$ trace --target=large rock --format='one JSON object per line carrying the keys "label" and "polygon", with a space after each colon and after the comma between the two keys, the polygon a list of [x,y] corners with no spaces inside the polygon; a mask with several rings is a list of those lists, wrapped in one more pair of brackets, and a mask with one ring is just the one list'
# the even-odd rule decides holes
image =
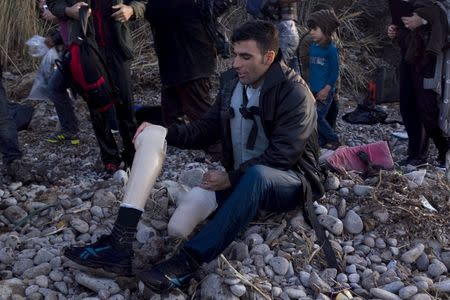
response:
{"label": "large rock", "polygon": [[0,262],[5,264],[8,265],[14,262],[15,258],[14,250],[10,247],[4,247],[0,249]]}
{"label": "large rock", "polygon": [[108,291],[111,294],[115,294],[119,292],[121,290],[119,286],[114,280],[105,278],[98,278],[90,276],[80,272],[75,275],[75,281],[79,284],[89,289],[98,293],[99,291],[104,290]]}
{"label": "large rock", "polygon": [[20,276],[28,269],[32,268],[34,265],[33,260],[29,259],[22,259],[14,263],[14,265],[12,269],[12,272],[16,275]]}
{"label": "large rock", "polygon": [[113,207],[117,201],[116,197],[110,190],[106,189],[100,189],[95,192],[95,193],[92,200],[92,205],[94,206],[98,206],[104,208],[109,207]]}
{"label": "large rock", "polygon": [[401,300],[401,298],[395,294],[379,288],[373,288],[369,290],[371,294],[372,295],[377,298],[385,300]]}
{"label": "large rock", "polygon": [[419,243],[418,245],[406,252],[401,256],[401,260],[406,263],[410,263],[410,264],[416,261],[418,258],[423,252],[425,248],[425,247],[423,244]]}
{"label": "large rock", "polygon": [[354,185],[353,188],[353,192],[358,196],[366,196],[370,194],[374,189],[374,187],[365,185]]}
{"label": "large rock", "polygon": [[39,265],[43,263],[50,262],[55,256],[56,255],[44,248],[43,248],[39,250],[34,258],[34,263],[35,265]]}
{"label": "large rock", "polygon": [[274,272],[278,274],[283,276],[286,275],[287,272],[289,268],[289,262],[286,258],[282,257],[273,257],[269,262],[269,263],[273,269]]}
{"label": "large rock", "polygon": [[445,293],[450,293],[450,279],[448,279],[434,284],[432,287],[432,289],[438,291],[436,292]]}
{"label": "large rock", "polygon": [[70,225],[77,231],[81,233],[87,233],[89,230],[89,224],[81,219],[75,218],[70,221]]}
{"label": "large rock", "polygon": [[364,226],[361,218],[357,213],[352,210],[349,210],[346,215],[344,221],[344,226],[346,230],[350,233],[354,234],[358,234],[362,232]]}
{"label": "large rock", "polygon": [[3,211],[3,215],[12,223],[19,221],[28,215],[27,212],[20,207],[18,206],[10,206]]}
{"label": "large rock", "polygon": [[437,259],[433,259],[431,264],[429,265],[428,270],[428,274],[432,277],[437,278],[448,271],[447,268],[444,263],[443,263]]}
{"label": "large rock", "polygon": [[0,281],[0,299],[12,299],[13,295],[25,297],[25,286],[21,279],[15,278],[12,279],[4,280]]}
{"label": "large rock", "polygon": [[191,188],[196,186],[200,186],[203,180],[203,176],[205,172],[204,170],[197,168],[196,169],[188,170],[180,173],[178,182]]}
{"label": "large rock", "polygon": [[332,190],[336,190],[338,189],[340,185],[340,181],[339,180],[336,176],[332,175],[329,175],[326,180],[324,184],[324,186],[325,190],[329,191]]}
{"label": "large rock", "polygon": [[137,227],[136,239],[141,243],[145,243],[151,239],[152,237],[157,236],[157,232],[152,227],[148,226],[141,222],[140,221]]}
{"label": "large rock", "polygon": [[26,270],[23,274],[24,278],[33,279],[38,276],[41,275],[47,275],[50,273],[51,269],[51,267],[49,263],[44,263]]}
{"label": "large rock", "polygon": [[234,295],[227,286],[222,283],[222,278],[218,274],[212,273],[205,278],[202,283],[201,288],[201,299],[227,300],[230,299],[236,300],[240,299]]}
{"label": "large rock", "polygon": [[310,287],[317,293],[324,293],[326,294],[331,292],[332,290],[330,286],[321,278],[319,276],[316,272],[313,271],[310,275],[310,280],[309,278],[310,283]]}
{"label": "large rock", "polygon": [[321,225],[322,225],[328,230],[335,235],[341,235],[344,227],[342,221],[330,215],[321,215],[317,217],[319,218],[318,219]]}

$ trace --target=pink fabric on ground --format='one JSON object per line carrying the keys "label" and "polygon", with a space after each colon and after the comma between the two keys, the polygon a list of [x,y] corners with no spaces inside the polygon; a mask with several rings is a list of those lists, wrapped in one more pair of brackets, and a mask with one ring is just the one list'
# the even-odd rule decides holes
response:
{"label": "pink fabric on ground", "polygon": [[367,172],[367,166],[357,155],[358,152],[362,151],[366,153],[373,165],[378,165],[387,170],[394,168],[394,164],[387,141],[382,141],[371,144],[353,147],[340,147],[326,160],[332,168],[338,171],[348,171],[352,170],[360,172]]}

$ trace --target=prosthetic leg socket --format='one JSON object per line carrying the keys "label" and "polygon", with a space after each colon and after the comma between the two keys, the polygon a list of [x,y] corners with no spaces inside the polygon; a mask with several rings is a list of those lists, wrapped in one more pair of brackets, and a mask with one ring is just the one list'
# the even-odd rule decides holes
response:
{"label": "prosthetic leg socket", "polygon": [[161,170],[166,151],[166,143],[165,138],[168,130],[162,126],[152,125],[147,127],[140,133],[135,142],[135,147],[136,151],[133,162],[130,176],[125,189],[122,206],[135,208],[142,210],[145,206],[147,200],[158,176]]}
{"label": "prosthetic leg socket", "polygon": [[217,207],[215,192],[203,189],[199,187],[194,187],[192,190],[182,196],[177,207],[170,220],[168,226],[168,235],[181,238],[187,238],[198,224],[206,219]]}

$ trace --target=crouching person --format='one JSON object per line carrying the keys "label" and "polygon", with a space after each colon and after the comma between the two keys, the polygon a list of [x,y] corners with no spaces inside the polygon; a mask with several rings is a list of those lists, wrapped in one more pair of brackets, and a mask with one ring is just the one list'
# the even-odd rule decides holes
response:
{"label": "crouching person", "polygon": [[[234,31],[232,38],[234,57],[233,68],[222,75],[220,89],[214,106],[200,119],[184,125],[174,125],[168,128],[166,139],[169,144],[184,148],[202,148],[222,140],[224,165],[228,171],[208,171],[204,176],[201,188],[214,192],[218,207],[214,215],[200,230],[182,246],[177,254],[171,258],[144,270],[138,277],[147,286],[159,292],[185,286],[201,264],[213,260],[226,248],[257,214],[259,209],[276,212],[281,212],[294,209],[305,199],[307,192],[312,190],[314,197],[320,197],[323,193],[317,162],[318,155],[317,120],[314,98],[300,76],[283,63],[278,47],[278,32],[272,23],[260,21],[246,23]],[[85,266],[130,270],[132,250],[131,246],[147,195],[137,193],[133,196],[125,193],[126,198],[120,210],[111,235],[103,238],[91,246],[70,248],[64,253],[67,257]],[[134,176],[139,170],[147,174],[150,165],[157,171],[160,160],[150,161],[135,169],[137,160],[150,154],[141,155],[140,146],[136,145],[137,151],[127,191],[132,190],[131,185],[139,191],[144,185],[149,193],[157,172],[144,182],[142,176]],[[145,123],[139,127],[135,136],[136,144],[147,131],[158,131],[161,127]],[[160,142],[159,151],[164,148],[163,141],[151,140],[147,143],[154,145]]]}

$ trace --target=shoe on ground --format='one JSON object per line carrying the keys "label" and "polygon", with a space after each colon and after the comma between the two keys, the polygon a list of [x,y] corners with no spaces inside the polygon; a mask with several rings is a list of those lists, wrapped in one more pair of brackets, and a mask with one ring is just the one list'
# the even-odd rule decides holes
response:
{"label": "shoe on ground", "polygon": [[69,142],[73,145],[77,145],[81,142],[80,141],[77,135],[70,134],[62,132],[57,132],[46,139],[47,142],[54,143]]}
{"label": "shoe on ground", "polygon": [[422,158],[418,158],[406,157],[408,158],[402,160],[397,164],[400,166],[405,166],[410,165],[416,167],[424,165],[428,164],[427,163],[426,159]]}
{"label": "shoe on ground", "polygon": [[106,271],[114,273],[123,276],[132,276],[132,262],[133,254],[132,249],[119,249],[115,247],[111,241],[111,235],[106,235],[99,238],[99,240],[93,244],[82,247],[68,247],[63,250],[63,254],[72,261],[80,265],[90,268],[96,269],[101,268]]}
{"label": "shoe on ground", "polygon": [[199,266],[189,258],[187,254],[181,253],[152,267],[150,270],[144,271],[138,274],[138,279],[147,287],[158,293],[164,293],[176,288],[183,288],[187,286]]}
{"label": "shoe on ground", "polygon": [[25,183],[26,183],[37,180],[33,174],[33,169],[31,164],[26,162],[24,162],[22,158],[18,158],[20,159],[15,159],[14,161],[7,165],[6,170],[7,175],[9,175],[13,180],[18,181]]}

